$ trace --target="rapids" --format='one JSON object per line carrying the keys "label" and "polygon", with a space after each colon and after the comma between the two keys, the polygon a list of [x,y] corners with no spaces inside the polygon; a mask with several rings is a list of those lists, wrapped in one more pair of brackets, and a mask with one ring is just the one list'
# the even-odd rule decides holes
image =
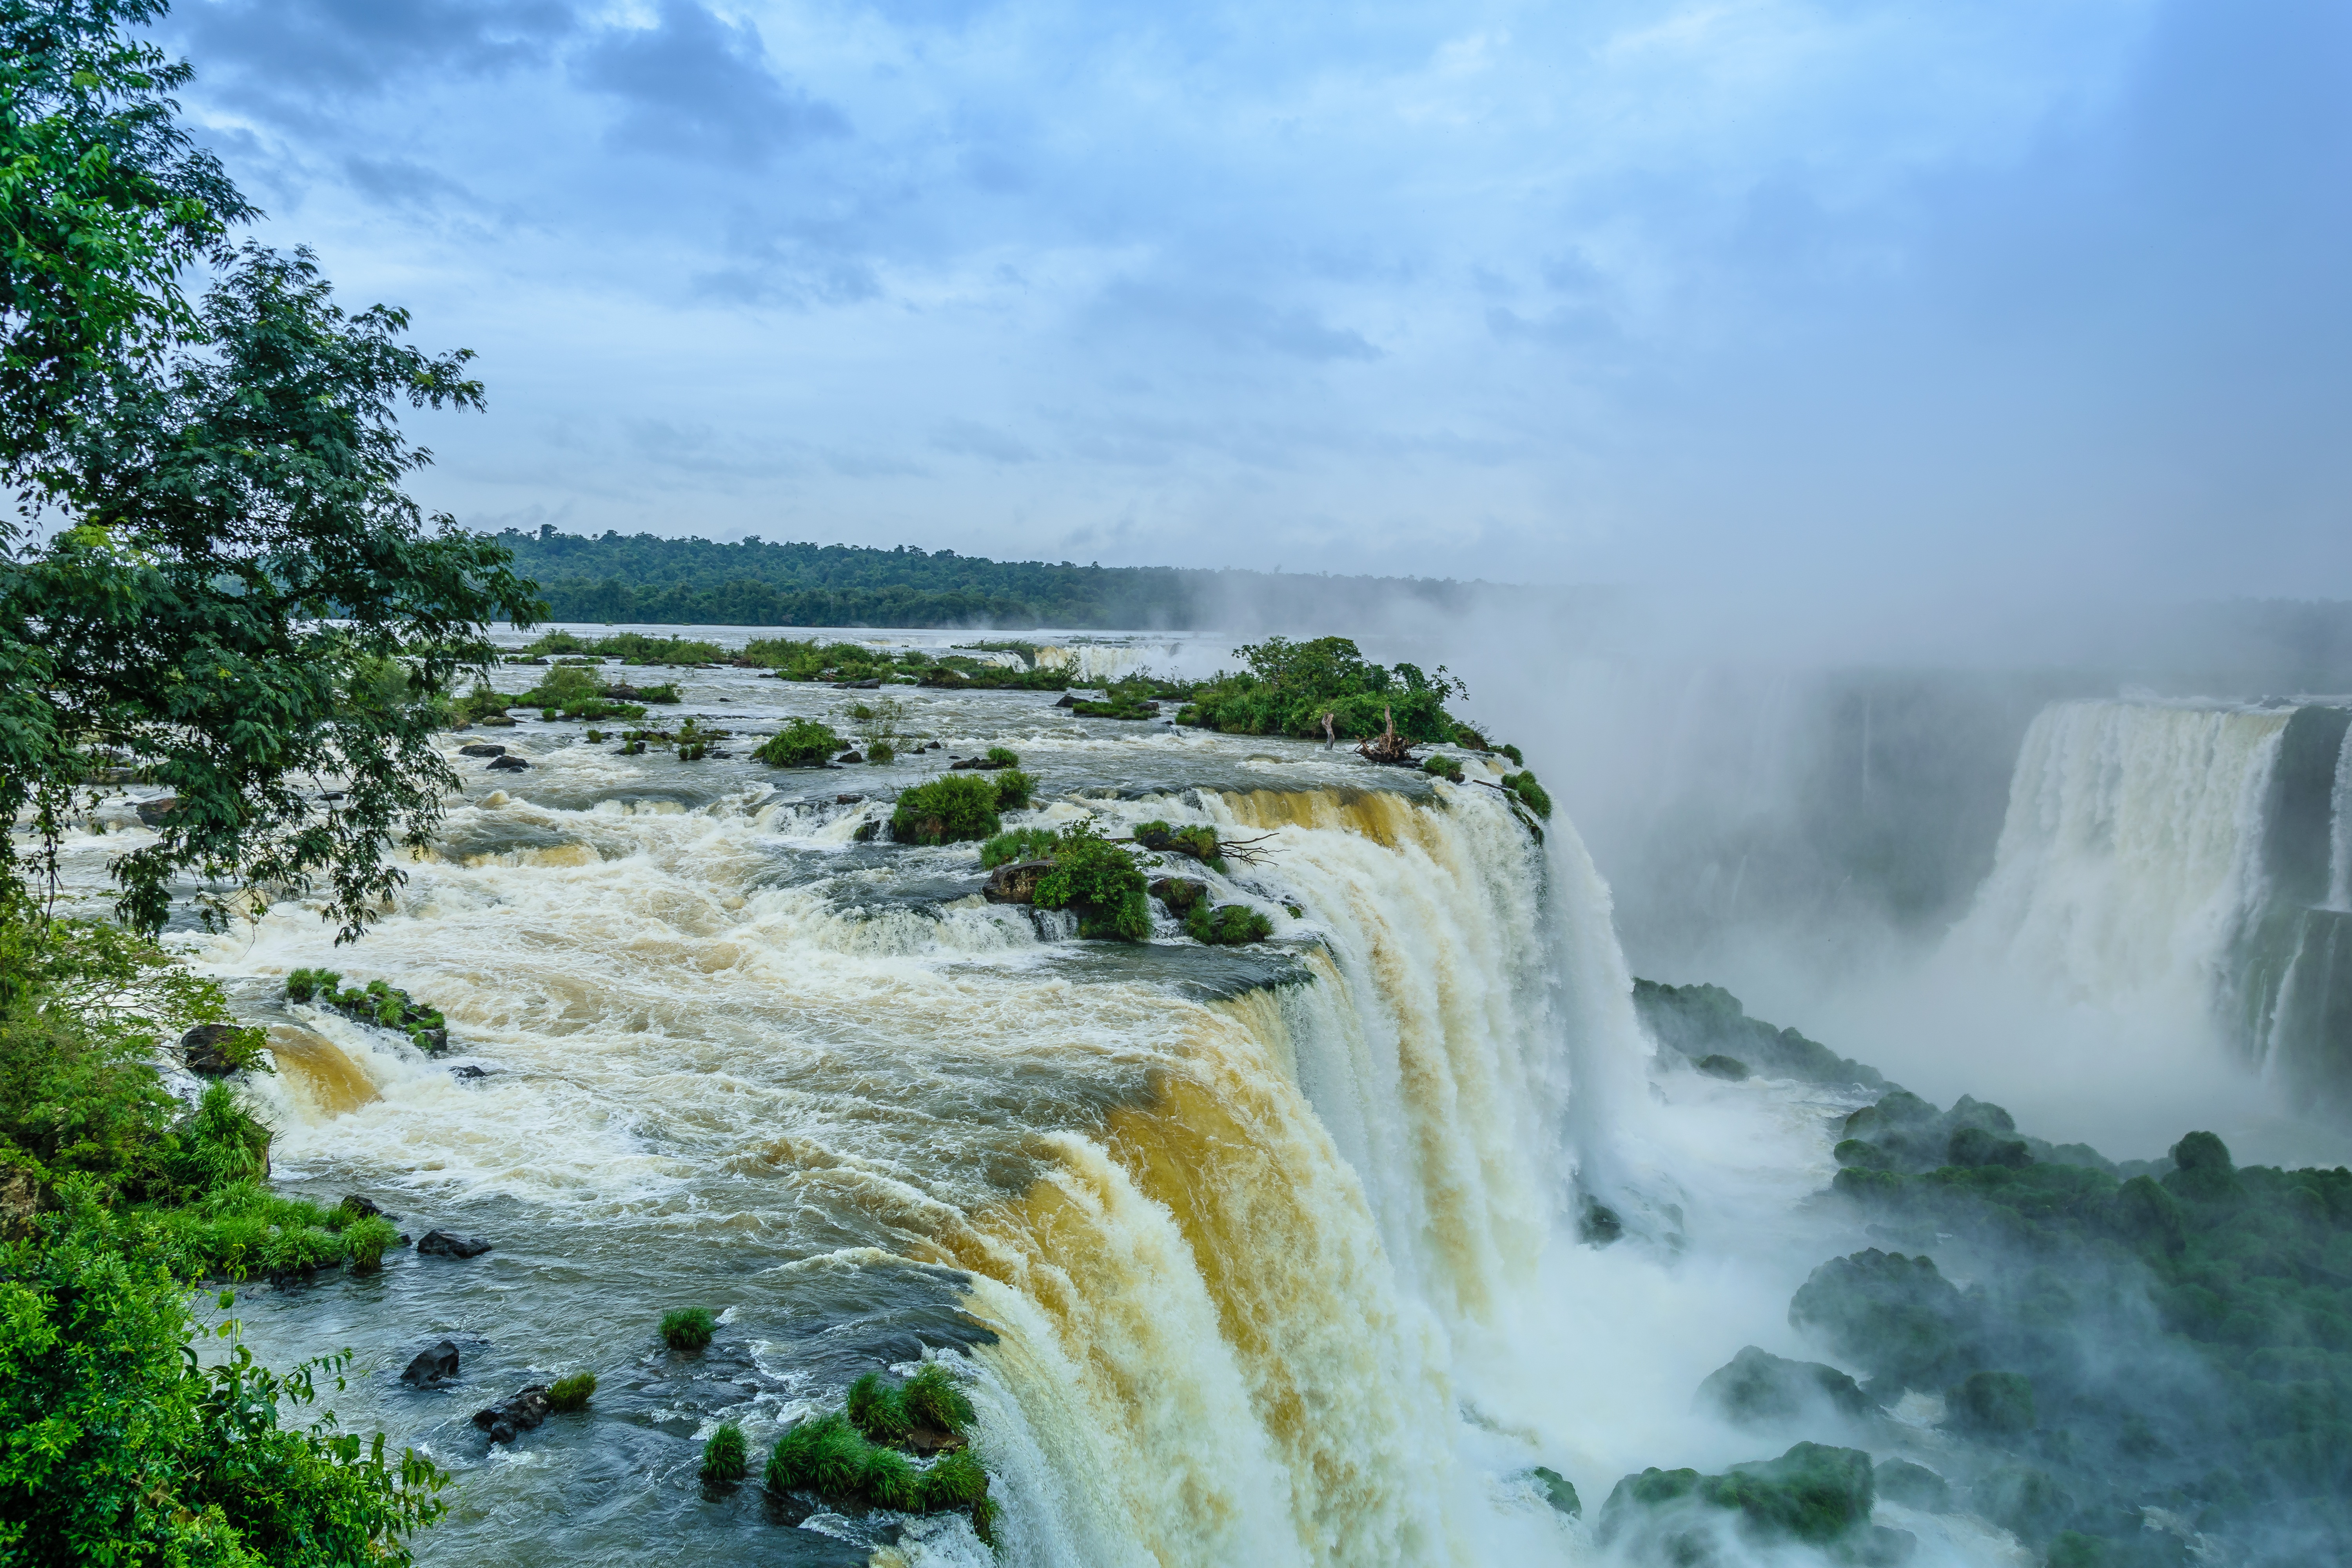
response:
{"label": "rapids", "polygon": [[[841,717],[861,693],[685,670],[683,714],[739,730],[729,758],[624,757],[565,722],[475,731],[531,762],[517,773],[459,759],[466,791],[385,917],[358,944],[334,951],[314,910],[290,900],[195,950],[247,1016],[269,1024],[277,1075],[259,1079],[281,1188],[326,1200],[363,1192],[415,1233],[442,1226],[496,1242],[472,1263],[396,1254],[381,1275],[247,1291],[237,1310],[249,1342],[276,1362],[348,1343],[358,1354],[337,1417],[422,1447],[457,1475],[452,1517],[418,1540],[427,1562],[988,1562],[965,1521],[778,1517],[751,1487],[722,1497],[693,1482],[699,1436],[732,1417],[759,1447],[868,1366],[950,1356],[969,1376],[1011,1563],[1405,1564],[1569,1560],[1585,1530],[1547,1506],[1526,1471],[1549,1462],[1592,1489],[1610,1481],[1567,1410],[1482,1415],[1508,1405],[1548,1257],[1573,1242],[1572,1125],[1609,1092],[1643,1093],[1644,1055],[1601,882],[1564,821],[1539,845],[1476,765],[1461,786],[1370,767],[1343,750],[1070,717],[1049,694],[906,692],[911,730],[945,744],[887,766],[777,773],[743,754],[787,715]],[[1141,948],[1066,941],[1066,918],[984,903],[973,846],[922,850],[858,841],[894,790],[987,744],[1012,745],[1041,782],[1036,822],[1192,820],[1265,840],[1266,864],[1210,879],[1274,921],[1263,948],[1201,949],[1170,921]],[[315,964],[401,986],[446,1013],[453,1047],[442,1060],[281,991],[288,970]],[[592,1414],[489,1452],[467,1418],[493,1397],[581,1366],[601,1378]],[[698,1361],[668,1356],[651,1331],[666,1308],[724,1308],[719,1341]],[[458,1391],[418,1394],[394,1378],[410,1352],[446,1335],[466,1358]],[[85,875],[119,838],[77,840]]]}

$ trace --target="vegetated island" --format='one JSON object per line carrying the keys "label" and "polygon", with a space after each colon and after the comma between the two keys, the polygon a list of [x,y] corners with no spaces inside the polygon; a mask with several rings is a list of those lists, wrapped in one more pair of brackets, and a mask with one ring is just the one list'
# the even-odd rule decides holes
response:
{"label": "vegetated island", "polygon": [[1459,612],[1478,594],[1530,594],[1537,590],[1423,578],[1300,576],[1243,570],[1082,565],[1067,562],[999,562],[951,552],[765,542],[754,536],[735,543],[610,531],[593,537],[560,533],[550,524],[533,533],[509,530],[495,536],[521,574],[536,581],[553,621],[770,626],[873,626],[1189,630],[1223,625],[1235,608],[1297,604],[1304,593],[1334,618],[1397,595],[1440,611]]}
{"label": "vegetated island", "polygon": [[[2116,1163],[2084,1143],[2055,1144],[2020,1133],[2006,1110],[1966,1097],[1942,1110],[1801,1035],[1752,1020],[1727,991],[1636,981],[1636,1004],[1655,1038],[1703,1074],[1736,1081],[1755,1074],[1871,1089],[1876,1100],[1842,1120],[1830,1204],[1879,1244],[1820,1264],[1790,1304],[1790,1322],[1848,1368],[1790,1361],[1751,1346],[1702,1384],[1697,1399],[1731,1423],[1796,1446],[1718,1475],[1651,1468],[1619,1482],[1599,1516],[1599,1533],[1635,1563],[1704,1563],[1726,1533],[1754,1543],[1803,1542],[1847,1563],[1900,1563],[1912,1553],[1906,1533],[1871,1521],[1878,1498],[1929,1513],[1967,1510],[2016,1534],[2051,1568],[2175,1568],[2217,1561],[2260,1568],[2342,1561],[2352,1538],[2352,1170],[2238,1167],[2214,1133],[2188,1131],[2162,1160]],[[1930,1438],[1891,1415],[1897,1402],[1937,1428]],[[1606,1245],[1621,1229],[1606,1211],[1587,1235]]]}

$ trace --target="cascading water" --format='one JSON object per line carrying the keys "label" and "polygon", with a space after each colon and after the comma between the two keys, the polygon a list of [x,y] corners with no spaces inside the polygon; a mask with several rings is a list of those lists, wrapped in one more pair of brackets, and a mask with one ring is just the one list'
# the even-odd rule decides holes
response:
{"label": "cascading water", "polygon": [[[792,776],[735,762],[626,758],[553,724],[502,732],[530,770],[477,776],[391,913],[357,947],[334,953],[310,910],[288,903],[203,951],[248,1015],[272,1025],[278,1177],[321,1198],[366,1191],[404,1218],[489,1235],[498,1249],[474,1265],[402,1256],[382,1276],[254,1297],[246,1321],[264,1351],[352,1342],[368,1368],[339,1414],[423,1446],[463,1475],[457,1516],[419,1540],[428,1559],[528,1563],[632,1560],[657,1541],[723,1555],[757,1538],[792,1561],[863,1561],[884,1542],[880,1522],[818,1515],[786,1531],[685,1486],[696,1437],[730,1417],[762,1443],[869,1365],[963,1356],[998,1486],[1006,1561],[1045,1563],[1460,1563],[1567,1554],[1578,1533],[1523,1481],[1566,1436],[1526,1421],[1504,1436],[1466,1424],[1465,1363],[1507,1367],[1540,1262],[1568,1214],[1570,1076],[1639,1085],[1642,1049],[1601,883],[1563,823],[1542,848],[1496,789],[1378,773],[1311,746],[1073,720],[1030,694],[924,694],[918,723],[961,750],[1006,742],[1043,778],[1041,822],[1208,820],[1226,837],[1264,837],[1265,867],[1193,872],[1275,923],[1265,949],[1201,949],[1168,921],[1146,947],[1066,942],[1066,918],[982,902],[972,848],[884,847],[856,837],[888,807],[839,785],[910,783],[938,764]],[[589,1428],[485,1454],[456,1404],[403,1391],[388,1377],[418,1341],[459,1338],[478,1393],[586,1364],[603,1378]],[[327,1009],[285,1003],[278,978],[321,962],[404,987],[445,1011],[471,1078]],[[714,673],[688,686],[709,722],[825,706],[831,696]],[[692,1369],[646,1347],[659,1311],[695,1300],[728,1308],[720,1342]],[[962,1521],[929,1520],[875,1561],[987,1561]],[[640,1500],[586,1507],[585,1476]]]}

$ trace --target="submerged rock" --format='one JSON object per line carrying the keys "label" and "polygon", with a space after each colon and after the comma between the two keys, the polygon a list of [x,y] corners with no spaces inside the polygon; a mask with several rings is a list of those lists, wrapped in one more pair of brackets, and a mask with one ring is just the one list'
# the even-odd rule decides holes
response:
{"label": "submerged rock", "polygon": [[469,1259],[492,1250],[492,1244],[477,1238],[436,1229],[427,1233],[416,1245],[417,1253],[426,1256],[446,1256],[465,1259]]}
{"label": "submerged rock", "polygon": [[134,809],[142,823],[151,828],[162,827],[170,816],[180,808],[181,804],[176,796],[167,795],[136,804]]}
{"label": "submerged rock", "polygon": [[510,1443],[521,1433],[541,1426],[553,1408],[546,1385],[530,1385],[509,1399],[476,1413],[472,1418],[474,1426],[488,1434],[491,1443]]}
{"label": "submerged rock", "polygon": [[343,1196],[338,1206],[361,1218],[373,1217],[396,1218],[371,1200],[360,1194],[351,1194]]}
{"label": "submerged rock", "polygon": [[459,1373],[459,1351],[454,1341],[443,1340],[417,1354],[400,1375],[401,1381],[421,1387],[432,1386],[440,1383],[456,1379]]}
{"label": "submerged rock", "polygon": [[1791,1421],[1827,1415],[1858,1420],[1877,1413],[1879,1407],[1850,1375],[1824,1363],[1793,1362],[1752,1346],[1744,1347],[1731,1362],[1707,1377],[1698,1388],[1698,1402],[1739,1425],[1753,1425]]}

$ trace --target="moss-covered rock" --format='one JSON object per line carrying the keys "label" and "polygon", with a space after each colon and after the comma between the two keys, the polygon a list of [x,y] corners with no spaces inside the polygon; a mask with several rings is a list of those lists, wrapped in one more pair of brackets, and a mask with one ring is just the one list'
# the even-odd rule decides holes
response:
{"label": "moss-covered rock", "polygon": [[1972,1371],[1979,1336],[1978,1306],[1943,1277],[1931,1258],[1883,1252],[1874,1247],[1817,1267],[1791,1301],[1790,1323],[1817,1336],[1844,1360],[1862,1366],[1892,1389],[1937,1390]]}
{"label": "moss-covered rock", "polygon": [[1881,1086],[1885,1081],[1876,1070],[1843,1058],[1792,1029],[1781,1029],[1747,1016],[1736,996],[1709,984],[1677,986],[1637,979],[1634,983],[1634,1001],[1642,1020],[1659,1042],[1696,1062],[1714,1055],[1727,1056],[1769,1077],[1792,1078],[1810,1082]]}
{"label": "moss-covered rock", "polygon": [[1572,1483],[1551,1468],[1538,1466],[1528,1472],[1542,1491],[1548,1504],[1558,1511],[1570,1517],[1580,1517],[1582,1512],[1580,1500]]}
{"label": "moss-covered rock", "polygon": [[2032,1380],[2019,1373],[1979,1370],[1955,1384],[1946,1393],[1947,1422],[1959,1431],[1983,1437],[2013,1438],[2032,1431],[2035,1425],[2035,1403]]}
{"label": "moss-covered rock", "polygon": [[1877,1413],[1879,1407],[1849,1375],[1823,1363],[1797,1362],[1771,1354],[1753,1345],[1743,1348],[1732,1361],[1708,1376],[1699,1386],[1698,1404],[1739,1425],[1769,1425],[1829,1416],[1855,1421]]}
{"label": "moss-covered rock", "polygon": [[1746,1063],[1736,1058],[1721,1054],[1711,1054],[1698,1059],[1694,1065],[1701,1074],[1730,1081],[1744,1081],[1751,1076],[1750,1070]]}
{"label": "moss-covered rock", "polygon": [[1874,1472],[1877,1494],[1882,1500],[1925,1512],[1937,1513],[1949,1511],[1953,1506],[1952,1489],[1944,1478],[1930,1468],[1903,1459],[1891,1458],[1878,1462]]}
{"label": "moss-covered rock", "polygon": [[1725,1474],[1711,1477],[1690,1469],[1649,1469],[1620,1481],[1602,1508],[1598,1526],[1601,1541],[1633,1561],[1686,1565],[1719,1562],[1720,1526],[1727,1522],[1738,1538],[1755,1548],[1801,1542],[1822,1550],[1838,1561],[1870,1564],[1900,1563],[1910,1554],[1912,1538],[1869,1522],[1876,1494],[1874,1469],[1867,1453],[1807,1442],[1795,1445],[1777,1459],[1734,1466]]}

